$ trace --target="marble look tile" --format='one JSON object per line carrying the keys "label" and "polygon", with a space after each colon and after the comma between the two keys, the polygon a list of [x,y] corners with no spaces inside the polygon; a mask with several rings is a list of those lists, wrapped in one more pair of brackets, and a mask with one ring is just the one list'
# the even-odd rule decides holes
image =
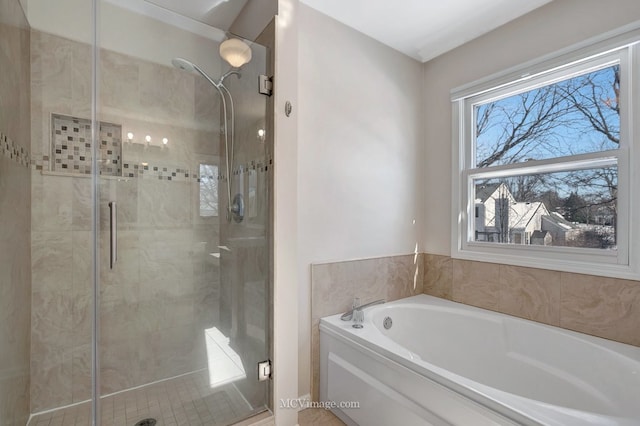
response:
{"label": "marble look tile", "polygon": [[103,49],[100,53],[100,74],[101,78],[100,83],[100,97],[101,101],[105,106],[113,108],[121,112],[136,111],[140,110],[139,77],[139,60],[131,57]]}
{"label": "marble look tile", "polygon": [[71,102],[73,81],[72,48],[68,40],[49,34],[41,32],[37,32],[37,36],[33,38],[31,46],[32,54],[32,76],[37,77],[32,84],[32,90],[41,92],[43,101],[45,105],[59,101]]}
{"label": "marble look tile", "polygon": [[453,300],[453,261],[449,256],[445,256],[429,254],[424,254],[424,293],[437,297]]}
{"label": "marble look tile", "polygon": [[[209,127],[214,123],[219,123],[221,98],[214,87],[204,79],[195,79],[195,98],[194,109],[195,119],[198,123],[200,128],[205,128]],[[195,151],[199,153],[204,151]]]}
{"label": "marble look tile", "polygon": [[317,319],[312,320],[311,333],[311,382],[312,386],[311,391],[311,397],[313,401],[319,401],[320,395],[319,396],[320,373],[320,337],[319,326],[320,320]]}
{"label": "marble look tile", "polygon": [[138,215],[138,178],[126,179],[109,179],[103,178],[99,180],[100,226],[101,230],[106,231],[110,230],[110,209],[109,204],[116,201],[117,207],[117,212],[118,230],[124,230],[135,229],[138,225],[137,221]]}
{"label": "marble look tile", "polygon": [[143,179],[138,182],[138,223],[142,226],[158,228],[165,228],[189,225],[192,219],[192,208],[190,190],[190,184],[187,182],[173,182],[169,183],[165,181]]}
{"label": "marble look tile", "polygon": [[16,234],[17,239],[11,240],[0,239],[0,251],[1,255],[0,263],[0,341],[7,345],[2,346],[0,352],[0,378],[5,374],[12,375],[17,371],[24,369],[28,370],[30,351],[29,347],[31,323],[31,269],[29,256],[30,246],[28,233]]}
{"label": "marble look tile", "polygon": [[101,338],[100,345],[104,360],[103,367],[104,378],[103,383],[104,388],[112,392],[154,381],[206,367],[206,358],[203,328],[194,327],[193,308],[193,300],[179,300],[173,299],[154,302],[129,303],[125,301],[116,304],[102,305],[101,310]]}
{"label": "marble look tile", "polygon": [[73,347],[72,358],[72,401],[75,403],[87,400],[91,398],[92,390],[92,374],[91,343]]}
{"label": "marble look tile", "polygon": [[115,183],[116,187],[115,192],[115,200],[118,204],[118,222],[121,229],[132,229],[136,227],[138,223],[138,212],[139,198],[138,179],[129,179],[127,180],[117,180]]}
{"label": "marble look tile", "polygon": [[640,346],[640,282],[567,273],[561,273],[560,327]]}
{"label": "marble look tile", "polygon": [[141,110],[147,114],[149,119],[164,119],[170,122],[193,122],[194,112],[194,84],[195,76],[169,66],[163,67],[151,63],[140,61],[139,66],[139,89]]}
{"label": "marble look tile", "polygon": [[48,289],[61,291],[66,290],[72,290],[73,270],[71,266],[73,261],[72,250],[72,232],[32,232],[31,242],[32,241],[31,257],[32,273],[32,284],[34,292]]}
{"label": "marble look tile", "polygon": [[101,392],[104,394],[116,392],[136,386],[139,379],[139,373],[141,366],[141,362],[137,351],[140,340],[136,337],[131,338],[121,338],[109,340],[101,339],[100,344],[100,357],[101,361],[100,368]]}
{"label": "marble look tile", "polygon": [[66,41],[71,53],[72,75],[73,82],[71,88],[72,106],[73,116],[87,118],[91,117],[92,99],[92,78],[93,74],[92,65],[92,47],[86,43],[82,43],[69,40]]}
{"label": "marble look tile", "polygon": [[0,167],[2,171],[0,174],[0,210],[4,224],[0,228],[0,239],[9,243],[13,241],[27,240],[31,230],[30,211],[31,202],[29,194],[30,173],[27,169],[11,163],[8,159],[0,158]]}
{"label": "marble look tile", "polygon": [[192,326],[194,322],[194,300],[193,296],[177,296],[173,297],[162,297],[155,299],[141,301],[136,307],[136,316],[133,325],[139,336],[145,336],[151,333],[159,332],[166,329],[175,327]]}
{"label": "marble look tile", "polygon": [[[145,335],[138,339],[137,350],[140,361],[137,372],[139,385],[152,382],[162,378],[170,377],[206,368],[206,350],[204,334],[204,330],[198,330],[189,325],[185,326],[171,327]],[[239,352],[244,361],[246,354]]]}
{"label": "marble look tile", "polygon": [[134,303],[140,301],[140,236],[137,231],[125,230],[120,230],[117,235],[118,241],[118,259],[113,269],[110,268],[109,261],[109,255],[110,246],[109,233],[105,231],[100,232],[100,257],[103,261],[100,262],[100,293],[101,303],[106,304],[124,302]]}
{"label": "marble look tile", "polygon": [[[73,330],[72,325],[73,299],[70,292],[63,290],[44,290],[42,291],[34,291],[32,297],[32,315],[31,344],[39,347],[48,346],[54,346],[73,347]],[[32,352],[33,358],[38,358],[42,356],[41,354]]]}
{"label": "marble look tile", "polygon": [[391,300],[395,300],[423,293],[423,287],[424,277],[423,279],[424,267],[423,256],[417,253],[413,255],[397,256],[389,258],[387,270],[389,282],[386,299]]}
{"label": "marble look tile", "polygon": [[66,345],[42,344],[40,340],[32,338],[32,354],[38,356],[32,356],[31,365],[31,384],[30,388],[32,413],[70,404],[72,400],[72,354],[73,350],[70,344]]}
{"label": "marble look tile", "polygon": [[73,347],[89,344],[91,341],[92,333],[91,329],[93,309],[92,305],[93,293],[93,239],[91,231],[73,231],[72,235],[73,247],[73,267],[72,302],[72,315]]}
{"label": "marble look tile", "polygon": [[100,342],[101,346],[110,347],[116,343],[125,340],[135,340],[138,336],[138,327],[136,323],[138,316],[138,303],[115,302],[109,303],[100,302]]}
{"label": "marble look tile", "polygon": [[531,320],[558,326],[560,321],[560,272],[546,270],[505,265],[500,265],[500,296],[497,310],[501,312]]}
{"label": "marble look tile", "polygon": [[[25,425],[29,417],[31,298],[31,259],[30,255],[31,209],[31,171],[2,156],[0,160],[0,217],[4,223],[0,226],[0,425]],[[0,8],[0,131],[11,139],[16,146],[30,150],[31,139],[30,107],[31,103],[30,88],[30,30],[19,2],[1,0]]]}
{"label": "marble look tile", "polygon": [[30,92],[29,88],[30,64],[29,58],[30,42],[30,34],[28,29],[19,24],[24,18],[19,6],[10,10],[5,10],[0,23],[0,74],[2,78],[0,85],[0,128],[4,134],[8,135],[18,146],[29,147],[29,126]]}
{"label": "marble look tile", "polygon": [[29,404],[30,404],[29,373],[28,366],[25,370],[15,370],[11,372],[3,372],[0,376],[0,419],[7,425],[26,425],[30,415]]}
{"label": "marble look tile", "polygon": [[317,400],[319,393],[319,333],[317,324],[320,318],[346,311],[351,308],[354,297],[359,297],[362,304],[381,299],[390,301],[422,293],[422,257],[418,255],[408,255],[311,265],[311,312],[312,328],[311,332],[312,358],[312,399]]}
{"label": "marble look tile", "polygon": [[88,178],[83,178],[76,177],[70,178],[72,181],[71,218],[72,229],[75,231],[91,231],[92,225],[92,180]]}
{"label": "marble look tile", "polygon": [[140,249],[139,253],[140,269],[140,300],[151,300],[169,297],[192,295],[195,289],[193,277],[193,255],[190,231],[180,230],[158,230],[154,231],[140,231]]}
{"label": "marble look tile", "polygon": [[348,310],[352,304],[354,297],[359,297],[362,303],[387,297],[388,275],[388,263],[382,258],[369,259],[313,265],[311,266],[312,274],[312,318],[316,319]]}
{"label": "marble look tile", "polygon": [[68,177],[46,175],[42,175],[38,173],[32,173],[32,229],[35,231],[60,231],[72,229],[72,213],[74,189],[73,182],[74,178]]}
{"label": "marble look tile", "polygon": [[500,291],[499,272],[499,265],[487,263],[454,259],[453,262],[453,288],[452,295],[454,301],[492,310],[497,310],[499,306]]}

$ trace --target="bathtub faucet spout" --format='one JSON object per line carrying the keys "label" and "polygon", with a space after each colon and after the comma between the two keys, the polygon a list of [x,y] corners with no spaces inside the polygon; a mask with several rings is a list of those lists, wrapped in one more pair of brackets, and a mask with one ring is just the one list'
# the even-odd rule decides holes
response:
{"label": "bathtub faucet spout", "polygon": [[345,321],[349,321],[352,320],[354,311],[360,311],[366,308],[374,305],[381,304],[385,303],[387,301],[384,299],[380,299],[354,308],[348,311],[341,316],[341,320]]}

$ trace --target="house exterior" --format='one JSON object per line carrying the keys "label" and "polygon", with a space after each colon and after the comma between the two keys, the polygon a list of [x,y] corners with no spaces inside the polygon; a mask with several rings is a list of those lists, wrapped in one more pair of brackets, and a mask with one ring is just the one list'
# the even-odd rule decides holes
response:
{"label": "house exterior", "polygon": [[564,245],[578,236],[581,231],[573,224],[565,219],[558,213],[550,213],[543,202],[518,202],[504,183],[476,186],[475,207],[475,241],[499,242],[514,244]]}
{"label": "house exterior", "polygon": [[563,216],[556,212],[554,212],[549,215],[542,217],[542,225],[541,230],[548,231],[551,236],[553,241],[553,245],[560,246],[568,245],[572,241],[577,239],[580,235],[582,231],[574,224],[566,220]]}

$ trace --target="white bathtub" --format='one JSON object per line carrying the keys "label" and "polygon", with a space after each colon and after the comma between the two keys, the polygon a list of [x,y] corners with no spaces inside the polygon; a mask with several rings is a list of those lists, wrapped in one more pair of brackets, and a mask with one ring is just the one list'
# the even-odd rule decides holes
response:
{"label": "white bathtub", "polygon": [[[561,329],[424,295],[420,295],[366,309],[364,328],[354,329],[351,322],[340,321],[339,315],[323,318],[320,323],[320,399],[337,403],[353,401],[360,403],[360,408],[331,409],[347,424],[369,426],[448,424],[477,426],[495,424],[554,425],[640,425],[640,348]],[[392,318],[393,325],[388,330],[383,327],[385,317]]]}

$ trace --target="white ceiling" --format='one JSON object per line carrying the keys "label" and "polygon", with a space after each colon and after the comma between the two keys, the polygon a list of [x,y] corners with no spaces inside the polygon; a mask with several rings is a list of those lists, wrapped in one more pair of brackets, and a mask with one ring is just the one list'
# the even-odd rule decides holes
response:
{"label": "white ceiling", "polygon": [[[553,0],[299,0],[309,6],[421,62],[425,62],[482,35]],[[225,32],[249,0],[105,0],[113,4],[219,41],[225,38]],[[71,3],[86,4],[86,0],[56,0],[56,7],[71,10],[78,9]],[[25,9],[38,9],[38,5],[51,2],[48,0],[20,0]]]}
{"label": "white ceiling", "polygon": [[301,2],[379,41],[420,61],[425,62],[488,32],[553,0],[368,0],[301,0]]}
{"label": "white ceiling", "polygon": [[229,30],[231,25],[244,7],[248,0],[193,0],[189,1],[163,0],[144,0],[150,3],[214,27],[225,31]]}

